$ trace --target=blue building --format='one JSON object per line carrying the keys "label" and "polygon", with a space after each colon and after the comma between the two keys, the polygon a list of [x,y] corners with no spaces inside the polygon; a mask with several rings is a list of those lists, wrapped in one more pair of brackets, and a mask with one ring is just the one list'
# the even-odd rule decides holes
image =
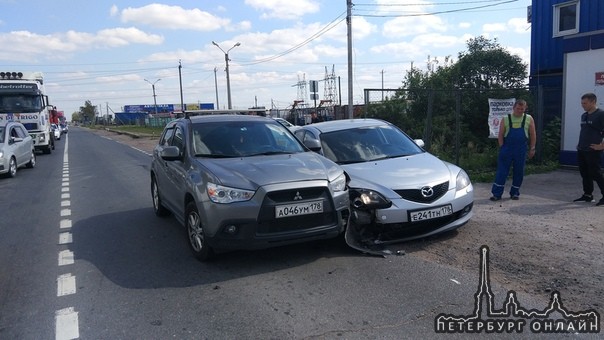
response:
{"label": "blue building", "polygon": [[604,0],[532,0],[532,5],[528,10],[532,28],[531,35],[530,86],[540,88],[545,106],[543,110],[549,114],[559,115],[562,120],[560,163],[564,165],[576,165],[576,148],[579,132],[579,118],[581,113],[580,98],[583,93],[592,92],[598,96],[598,106],[604,109]]}

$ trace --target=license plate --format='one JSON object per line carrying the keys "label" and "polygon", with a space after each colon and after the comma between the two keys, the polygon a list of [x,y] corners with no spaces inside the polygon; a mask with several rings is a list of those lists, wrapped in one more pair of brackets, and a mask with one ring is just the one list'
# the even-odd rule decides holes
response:
{"label": "license plate", "polygon": [[427,220],[442,217],[453,214],[452,205],[449,204],[444,206],[428,209],[409,212],[409,221],[414,222]]}
{"label": "license plate", "polygon": [[323,203],[320,199],[319,201],[314,201],[295,204],[286,205],[282,205],[276,206],[275,211],[275,217],[278,218],[289,217],[309,214],[322,213],[323,211]]}

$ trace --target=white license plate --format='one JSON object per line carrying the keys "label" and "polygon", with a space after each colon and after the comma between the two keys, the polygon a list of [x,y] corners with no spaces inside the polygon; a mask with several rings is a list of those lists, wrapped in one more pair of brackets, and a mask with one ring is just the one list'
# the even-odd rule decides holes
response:
{"label": "white license plate", "polygon": [[296,204],[284,205],[276,206],[275,211],[275,217],[278,218],[289,217],[309,214],[322,213],[323,211],[323,203],[320,199],[319,201],[315,201],[307,202]]}
{"label": "white license plate", "polygon": [[428,209],[409,212],[409,221],[412,222],[422,221],[451,215],[453,213],[451,204],[439,207]]}

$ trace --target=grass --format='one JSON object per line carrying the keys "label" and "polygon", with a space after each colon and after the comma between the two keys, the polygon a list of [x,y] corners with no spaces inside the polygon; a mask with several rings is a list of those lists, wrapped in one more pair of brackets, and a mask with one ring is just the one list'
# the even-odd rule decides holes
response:
{"label": "grass", "polygon": [[107,126],[97,125],[92,128],[102,129],[105,128],[109,128],[112,130],[120,131],[138,134],[157,136],[161,135],[162,131],[163,131],[163,127],[151,127],[131,125]]}

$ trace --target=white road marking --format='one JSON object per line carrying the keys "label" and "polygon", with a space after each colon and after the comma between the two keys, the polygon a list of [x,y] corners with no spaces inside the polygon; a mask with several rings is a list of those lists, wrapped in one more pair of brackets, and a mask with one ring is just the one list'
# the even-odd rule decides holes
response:
{"label": "white road marking", "polygon": [[61,195],[61,199],[68,199],[70,198],[70,194],[68,193],[62,193]]}
{"label": "white road marking", "polygon": [[454,279],[450,279],[451,281],[459,285],[460,285],[460,282],[459,281]]}
{"label": "white road marking", "polygon": [[69,187],[64,187],[60,190],[63,192],[69,192]]}
{"label": "white road marking", "polygon": [[61,205],[62,207],[66,207],[70,206],[70,201],[68,200],[63,200],[62,202],[61,200]]}
{"label": "white road marking", "polygon": [[61,266],[69,265],[74,263],[74,253],[68,250],[64,250],[59,252],[58,261],[58,265]]}
{"label": "white road marking", "polygon": [[69,273],[68,274],[64,274],[59,276],[57,279],[57,297],[74,294],[76,293],[76,278]]}
{"label": "white road marking", "polygon": [[70,216],[71,214],[71,209],[62,209],[60,213],[61,216]]}
{"label": "white road marking", "polygon": [[65,233],[60,233],[59,238],[59,244],[68,244],[72,243],[73,239],[72,238],[72,234],[69,232],[63,232]]}
{"label": "white road marking", "polygon": [[55,340],[62,340],[75,339],[79,338],[78,313],[74,311],[73,307],[62,309],[55,312],[56,327],[55,334]]}
{"label": "white road marking", "polygon": [[71,220],[67,219],[64,219],[60,221],[60,228],[63,229],[67,229],[72,227],[72,223]]}

